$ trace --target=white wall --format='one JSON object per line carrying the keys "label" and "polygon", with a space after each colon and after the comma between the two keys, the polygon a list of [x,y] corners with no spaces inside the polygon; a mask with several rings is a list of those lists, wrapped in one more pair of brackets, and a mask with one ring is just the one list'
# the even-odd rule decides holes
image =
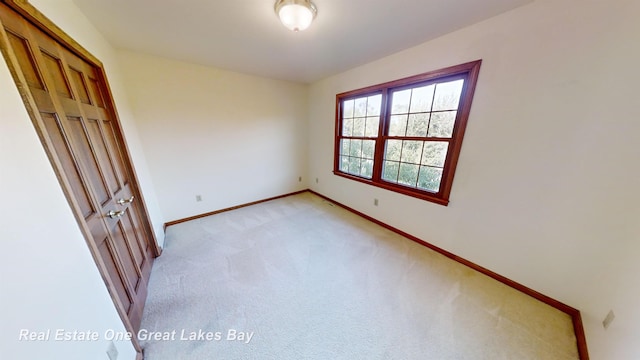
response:
{"label": "white wall", "polygon": [[[640,54],[640,3],[636,0],[538,0],[531,4],[418,46],[312,84],[309,93],[309,174],[312,189],[577,308],[583,312],[592,359],[640,359],[640,344],[634,339],[640,332],[640,309],[637,304],[640,287],[637,280],[640,258],[639,230],[631,228],[640,214],[640,193],[637,188],[640,171],[640,110],[637,106]],[[483,63],[448,208],[332,175],[333,161],[335,94],[481,58]],[[605,332],[600,323],[611,307],[618,317]],[[373,206],[373,198],[380,199],[380,207]]]}
{"label": "white wall", "polygon": [[[4,204],[0,209],[0,237],[3,247],[0,253],[0,273],[2,277],[0,296],[0,347],[3,359],[106,359],[107,342],[103,337],[97,342],[18,342],[19,330],[25,328],[38,331],[49,329],[90,330],[102,333],[108,329],[124,331],[123,326],[62,191],[19,95],[4,59],[0,63],[0,162],[0,197]],[[113,56],[113,50],[70,0],[32,0],[33,4],[104,63],[121,117],[126,136],[159,239],[162,240],[162,225],[164,220],[156,204],[152,183],[144,166],[145,162],[131,117]],[[136,353],[129,341],[116,343],[121,359],[134,359]]]}
{"label": "white wall", "polygon": [[[161,208],[168,220],[174,220],[291,192],[306,188],[307,86],[241,74],[193,64],[129,52],[120,51],[119,59],[151,173],[155,183]],[[202,195],[202,202],[196,202],[196,195]],[[303,182],[298,181],[299,176],[303,176]]]}

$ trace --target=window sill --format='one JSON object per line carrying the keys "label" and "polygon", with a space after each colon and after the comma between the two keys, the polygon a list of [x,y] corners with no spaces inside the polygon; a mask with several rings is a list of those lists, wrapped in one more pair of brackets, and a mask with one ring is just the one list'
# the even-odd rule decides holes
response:
{"label": "window sill", "polygon": [[333,173],[338,176],[370,185],[385,189],[394,192],[420,199],[444,206],[448,206],[449,200],[438,197],[433,194],[421,191],[417,191],[410,188],[399,185],[394,185],[390,183],[381,182],[377,182],[348,174],[343,173],[339,171],[334,170]]}

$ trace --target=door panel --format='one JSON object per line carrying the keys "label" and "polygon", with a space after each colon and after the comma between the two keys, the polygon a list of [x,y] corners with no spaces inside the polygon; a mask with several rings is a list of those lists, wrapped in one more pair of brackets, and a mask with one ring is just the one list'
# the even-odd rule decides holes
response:
{"label": "door panel", "polygon": [[[0,35],[6,34],[8,47],[14,57],[8,56],[7,63],[22,75],[15,78],[19,89],[28,88],[27,107],[35,105],[34,125],[43,137],[43,144],[49,153],[56,170],[107,286],[125,324],[130,331],[138,332],[147,290],[147,284],[156,250],[154,240],[123,140],[105,81],[100,69],[81,58],[5,5],[0,3]],[[139,348],[134,338],[134,345]]]}
{"label": "door panel", "polygon": [[7,34],[12,47],[19,62],[22,66],[23,74],[29,86],[33,88],[44,90],[44,86],[39,74],[35,69],[36,69],[33,58],[31,55],[29,47],[26,40],[23,38],[10,32],[7,33]]}
{"label": "door panel", "polygon": [[86,188],[82,185],[82,181],[77,167],[68,145],[63,134],[60,126],[55,115],[50,113],[40,113],[46,127],[47,132],[55,149],[56,154],[66,171],[67,178],[70,183],[76,200],[81,210],[83,218],[87,220],[90,216],[95,214],[95,211],[87,193]]}
{"label": "door panel", "polygon": [[141,241],[139,239],[139,234],[134,230],[136,227],[133,222],[131,217],[133,212],[129,211],[122,217],[121,221],[124,223],[125,235],[128,239],[130,239],[129,243],[132,244],[131,250],[132,256],[135,262],[137,268],[142,269],[144,268],[144,263],[146,259],[144,255],[145,252],[141,245]]}
{"label": "door panel", "polygon": [[107,272],[112,280],[114,280],[114,286],[118,295],[118,299],[121,303],[128,315],[131,313],[133,301],[125,285],[125,282],[119,270],[116,265],[117,263],[115,252],[107,239],[105,237],[98,247],[102,259],[104,260]]}
{"label": "door panel", "polygon": [[114,150],[113,156],[115,168],[116,169],[115,173],[118,174],[118,178],[121,185],[127,185],[128,181],[124,165],[124,161],[123,156],[119,147],[117,143],[116,132],[112,122],[103,115],[102,125],[103,125],[106,142],[110,148]]}
{"label": "door panel", "polygon": [[121,222],[115,226],[112,231],[112,235],[117,253],[121,255],[121,263],[125,269],[124,273],[131,288],[134,292],[138,288],[140,281],[140,270],[136,265],[135,260],[133,256],[130,242],[124,237],[123,230],[123,223]]}
{"label": "door panel", "polygon": [[83,79],[82,72],[72,68],[70,68],[70,73],[73,85],[75,86],[76,92],[79,96],[80,101],[85,104],[91,104],[86,86]]}
{"label": "door panel", "polygon": [[99,126],[99,120],[95,119],[88,119],[88,128],[91,138],[94,140],[97,157],[100,159],[100,163],[107,167],[107,171],[105,171],[105,175],[109,188],[116,193],[120,191],[121,187],[116,177],[116,173],[115,168],[111,160],[107,146],[105,142]]}
{"label": "door panel", "polygon": [[44,61],[47,70],[54,83],[55,87],[54,87],[58,95],[64,98],[71,98],[71,92],[66,78],[63,71],[62,65],[59,59],[50,54],[45,51],[42,51],[42,57]]}
{"label": "door panel", "polygon": [[74,152],[79,158],[87,172],[87,177],[93,188],[97,199],[100,205],[105,206],[111,198],[108,190],[104,182],[97,162],[84,129],[82,119],[79,117],[67,117],[68,128],[76,147]]}
{"label": "door panel", "polygon": [[89,76],[89,86],[91,89],[95,103],[96,106],[100,108],[105,108],[104,100],[103,100],[101,92],[99,90],[99,85],[95,75],[93,77]]}

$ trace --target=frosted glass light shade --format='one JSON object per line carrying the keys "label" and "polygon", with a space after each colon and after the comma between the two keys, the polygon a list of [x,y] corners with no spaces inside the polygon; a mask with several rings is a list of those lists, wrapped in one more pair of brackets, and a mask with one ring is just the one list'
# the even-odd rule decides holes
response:
{"label": "frosted glass light shade", "polygon": [[278,0],[275,5],[275,11],[283,25],[291,30],[296,32],[304,30],[309,27],[311,23],[317,14],[317,10],[314,4],[307,0]]}

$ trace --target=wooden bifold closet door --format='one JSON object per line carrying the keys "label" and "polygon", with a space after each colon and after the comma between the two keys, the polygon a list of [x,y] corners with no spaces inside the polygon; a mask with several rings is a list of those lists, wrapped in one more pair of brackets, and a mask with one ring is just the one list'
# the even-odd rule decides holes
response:
{"label": "wooden bifold closet door", "polygon": [[[0,38],[6,60],[12,71],[45,148],[56,171],[100,271],[125,324],[130,331],[138,332],[147,291],[147,284],[154,257],[159,254],[128,156],[103,73],[100,68],[86,61],[6,5],[0,2]],[[140,350],[135,340],[134,345]]]}

